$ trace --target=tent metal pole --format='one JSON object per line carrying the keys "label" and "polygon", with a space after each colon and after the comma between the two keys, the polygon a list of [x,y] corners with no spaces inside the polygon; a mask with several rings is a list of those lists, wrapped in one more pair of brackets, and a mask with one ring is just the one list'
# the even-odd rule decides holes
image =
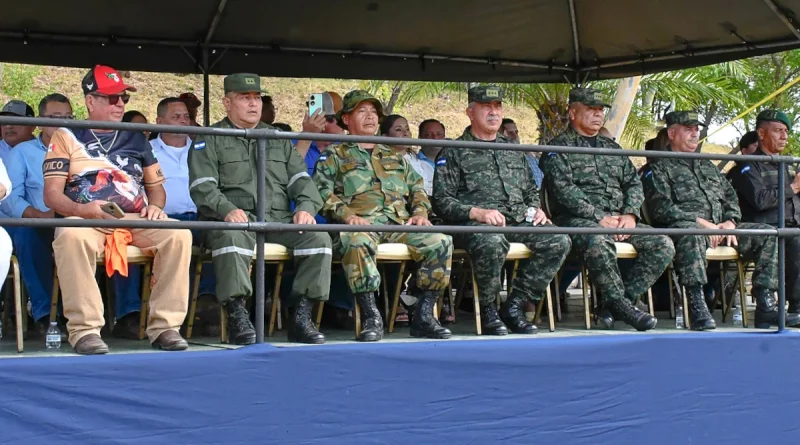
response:
{"label": "tent metal pole", "polygon": [[209,90],[210,86],[209,77],[209,47],[205,44],[202,49],[202,60],[203,82],[203,122],[204,126],[210,126],[210,111],[209,96],[210,98]]}
{"label": "tent metal pole", "polygon": [[764,0],[764,2],[773,12],[799,40],[800,38],[800,31],[797,26],[797,25],[793,23],[792,19],[787,16],[775,3],[773,0]]}
{"label": "tent metal pole", "polygon": [[[265,317],[265,279],[264,246],[266,236],[264,232],[257,232],[256,239],[255,292],[255,305],[256,309],[255,318],[256,339],[257,343],[264,343]],[[266,155],[267,139],[263,138],[258,138],[257,143],[258,148],[257,155],[257,200],[256,205],[257,221],[261,223],[265,222],[266,215],[265,198],[266,193],[265,160]],[[277,300],[280,296],[276,294],[273,297],[273,304],[277,304]]]}
{"label": "tent metal pole", "polygon": [[213,17],[206,34],[204,41],[205,44],[209,44],[212,38],[219,23],[221,16],[223,13],[227,4],[227,0],[220,0],[218,7]]}
{"label": "tent metal pole", "polygon": [[[786,172],[787,168],[785,163],[781,161],[779,164],[778,183],[778,223],[779,235],[777,239],[778,243],[778,312],[779,316],[778,321],[778,332],[785,330],[786,295],[785,294],[785,237],[780,236],[780,229],[785,228],[785,190]],[[745,306],[744,299],[742,299],[742,310],[745,310]]]}
{"label": "tent metal pole", "polygon": [[580,53],[580,43],[579,38],[574,0],[568,0],[568,3],[570,15],[573,44],[574,51],[575,71],[575,86],[580,87],[580,73],[579,69],[581,64]]}

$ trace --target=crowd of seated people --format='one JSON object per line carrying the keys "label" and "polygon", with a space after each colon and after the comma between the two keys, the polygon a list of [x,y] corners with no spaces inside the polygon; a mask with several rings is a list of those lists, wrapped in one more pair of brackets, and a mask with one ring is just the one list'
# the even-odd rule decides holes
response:
{"label": "crowd of seated people", "polygon": [[[284,245],[293,263],[279,296],[289,309],[287,333],[290,341],[316,344],[326,342],[311,315],[315,303],[327,304],[336,324],[350,327],[355,311],[360,311],[359,342],[383,339],[385,321],[375,298],[383,279],[376,258],[380,243],[406,244],[413,262],[398,321],[408,323],[411,336],[449,339],[453,307],[438,321],[433,307],[450,282],[454,248],[467,252],[474,271],[483,335],[534,334],[538,328],[525,315],[542,297],[568,257],[585,266],[600,298],[592,316],[608,330],[619,320],[642,332],[656,327],[658,319],[636,304],[673,261],[680,285],[686,288],[691,328],[702,331],[716,328],[702,288],[707,284],[705,249],[726,245],[738,248],[741,256],[755,263],[753,282],[757,328],[776,325],[777,253],[774,238],[729,236],[469,234],[371,232],[369,225],[554,226],[620,228],[647,227],[641,210],[645,203],[655,226],[718,229],[766,227],[777,224],[777,205],[785,205],[788,226],[800,225],[800,173],[787,171],[787,203],[777,203],[777,164],[737,163],[726,178],[709,162],[662,158],[637,172],[629,158],[576,153],[528,153],[520,151],[430,146],[420,147],[366,143],[269,139],[267,149],[268,221],[289,224],[344,224],[364,227],[352,232],[279,232],[267,234],[267,243]],[[0,215],[6,218],[58,218],[248,222],[256,220],[256,140],[237,137],[42,127],[3,125],[0,143]],[[210,260],[202,269],[199,292],[207,307],[224,307],[230,341],[244,346],[256,341],[251,311],[254,233],[243,231],[191,231],[176,229],[0,228],[0,274],[6,276],[12,251],[17,258],[39,336],[55,318],[78,354],[102,354],[110,350],[100,334],[105,322],[102,292],[96,278],[97,258],[104,258],[115,296],[112,336],[139,339],[142,267],[125,263],[125,245],[133,246],[154,259],[145,325],[147,338],[153,347],[176,352],[189,346],[180,333],[188,311],[194,245],[208,252]],[[382,102],[364,90],[320,93],[322,105],[302,118],[302,132],[412,138],[412,128],[405,116],[384,114]],[[275,123],[276,108],[257,75],[239,72],[225,77],[223,105],[226,116],[213,127],[291,130],[286,124]],[[125,109],[135,90],[112,67],[97,65],[81,81],[89,121],[148,123],[144,113]],[[456,140],[521,144],[517,123],[503,115],[503,88],[480,85],[469,90],[464,111],[470,123]],[[575,88],[569,94],[569,126],[547,145],[580,147],[621,148],[603,127],[608,101],[592,88]],[[647,149],[696,152],[702,123],[694,112],[679,111],[666,115],[666,126]],[[780,110],[764,110],[743,147],[757,154],[779,154],[784,150],[791,123]],[[200,100],[190,92],[161,99],[155,111],[157,124],[195,127]],[[787,254],[787,325],[800,327],[800,254]],[[505,258],[512,242],[526,245],[532,254],[521,263],[507,298],[499,305]],[[74,120],[72,99],[55,92],[40,99],[38,117]],[[447,140],[445,125],[433,117],[417,124],[418,139]],[[34,108],[14,99],[4,106],[0,115],[35,117]],[[638,258],[620,268],[616,255],[617,243],[630,243]],[[60,283],[60,314],[50,314],[54,278]],[[219,327],[218,311],[200,311],[212,332]],[[541,188],[546,188],[550,206],[542,202]]]}

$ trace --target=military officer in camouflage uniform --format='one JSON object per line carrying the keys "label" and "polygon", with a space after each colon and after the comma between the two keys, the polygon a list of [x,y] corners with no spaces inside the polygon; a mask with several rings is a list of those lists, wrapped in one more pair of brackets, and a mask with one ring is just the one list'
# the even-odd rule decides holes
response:
{"label": "military officer in camouflage uniform", "polygon": [[[783,164],[768,162],[739,162],[729,172],[728,177],[738,194],[743,222],[768,224],[776,227],[778,223],[778,175],[780,167],[785,169],[785,227],[790,228],[800,228],[800,175],[795,164]],[[789,133],[792,126],[789,117],[780,110],[768,109],[759,113],[756,120],[757,149],[750,154],[761,155],[782,155],[787,145]],[[789,309],[786,315],[786,326],[800,327],[800,237],[789,237],[785,239],[786,247],[786,299],[789,303]],[[777,306],[775,306],[775,318],[777,315]]]}
{"label": "military officer in camouflage uniform", "polygon": [[[561,226],[619,228],[649,227],[638,221],[643,197],[642,186],[634,166],[629,158],[575,153],[548,153],[543,159],[546,185],[555,223]],[[600,295],[603,304],[596,312],[600,325],[611,328],[615,317],[642,331],[653,329],[658,321],[649,314],[638,310],[633,304],[662,274],[674,255],[674,245],[668,237],[655,235],[574,235],[572,239],[573,249],[581,256]],[[604,108],[610,107],[598,91],[588,88],[573,88],[569,95],[569,128],[551,141],[548,145],[606,148],[621,148],[613,140],[598,134],[604,119]],[[618,266],[614,241],[631,243],[639,253],[623,279]]]}
{"label": "military officer in camouflage uniform", "polygon": [[[189,153],[190,194],[197,206],[200,219],[242,223],[256,220],[257,172],[257,140],[230,136],[197,136]],[[311,313],[314,302],[327,300],[330,287],[332,249],[330,236],[323,232],[275,232],[266,234],[266,242],[286,246],[293,258],[296,275],[288,302],[291,318],[288,334],[290,341],[309,343],[324,343],[325,336],[317,330],[311,320]],[[210,249],[217,280],[217,298],[227,308],[230,337],[235,344],[252,344],[255,340],[255,332],[245,305],[246,298],[252,295],[250,268],[256,241],[255,232],[214,230],[204,232],[204,245]],[[315,224],[314,216],[322,208],[322,200],[302,160],[287,140],[268,139],[267,143],[266,162],[267,221],[279,223]],[[253,74],[231,74],[224,79],[224,105],[228,117],[212,126],[218,128],[273,129],[260,121],[262,104],[260,78]],[[296,203],[294,213],[290,209],[290,200]]]}
{"label": "military officer in camouflage uniform", "polygon": [[[669,159],[665,158],[652,161],[652,169],[643,178],[647,208],[655,223],[661,227],[717,229],[770,229],[766,224],[740,223],[741,215],[736,193],[728,181],[709,160]],[[688,295],[692,328],[698,330],[715,329],[715,323],[703,298],[702,287],[706,282],[706,249],[724,245],[737,246],[740,256],[749,261],[755,261],[755,268],[752,279],[752,291],[757,301],[756,327],[767,328],[772,324],[777,324],[777,310],[772,293],[777,289],[777,241],[775,237],[686,235],[673,237],[676,247],[675,266],[680,284],[685,287]],[[668,128],[669,150],[676,152],[695,152],[699,143],[699,122],[697,113],[676,110],[665,117]]]}
{"label": "military officer in camouflage uniform", "polygon": [[[527,227],[550,224],[540,205],[539,192],[523,152],[485,149],[444,148],[437,161],[434,179],[433,202],[436,213],[449,223],[473,226],[508,226]],[[536,301],[540,299],[569,252],[572,243],[567,235],[520,234],[497,234],[482,233],[456,236],[456,244],[464,246],[471,258],[477,283],[481,309],[482,333],[490,335],[504,335],[508,333],[503,319],[515,333],[534,334],[538,329],[526,320],[523,310],[524,301]],[[458,140],[509,143],[508,139],[498,133],[503,117],[502,103],[503,93],[498,86],[479,86],[469,89],[467,114],[472,123]],[[532,250],[534,256],[521,262],[519,274],[512,285],[512,293],[501,308],[502,321],[498,314],[494,303],[501,288],[501,274],[511,242],[523,243]]]}
{"label": "military officer in camouflage uniform", "polygon": [[[325,217],[345,224],[366,226],[364,232],[342,232],[336,246],[342,255],[342,263],[350,286],[362,310],[364,321],[358,341],[379,341],[383,334],[383,322],[375,302],[374,293],[379,289],[380,277],[376,263],[376,253],[379,243],[402,243],[407,245],[414,260],[418,262],[416,284],[420,291],[411,326],[411,335],[415,337],[449,338],[452,334],[433,317],[434,304],[449,282],[453,241],[449,235],[429,233],[371,233],[368,226],[374,224],[386,224],[430,226],[428,219],[431,207],[424,189],[423,179],[405,159],[387,145],[362,143],[342,143],[330,146],[319,158],[314,178],[324,202],[323,213]],[[339,126],[348,130],[350,135],[375,136],[382,115],[382,104],[367,92],[356,90],[349,93],[343,98],[343,107],[337,114]]]}

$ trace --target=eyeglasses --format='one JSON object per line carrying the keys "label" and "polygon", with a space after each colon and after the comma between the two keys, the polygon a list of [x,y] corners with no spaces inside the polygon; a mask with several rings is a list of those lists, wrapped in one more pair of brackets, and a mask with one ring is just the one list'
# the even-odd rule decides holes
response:
{"label": "eyeglasses", "polygon": [[39,117],[41,117],[53,119],[59,119],[74,120],[76,116],[69,114],[71,115],[44,115]]}
{"label": "eyeglasses", "polygon": [[130,99],[130,95],[126,94],[105,95],[99,94],[92,94],[92,96],[105,98],[108,101],[109,105],[117,105],[120,99],[122,100],[123,104],[127,104]]}

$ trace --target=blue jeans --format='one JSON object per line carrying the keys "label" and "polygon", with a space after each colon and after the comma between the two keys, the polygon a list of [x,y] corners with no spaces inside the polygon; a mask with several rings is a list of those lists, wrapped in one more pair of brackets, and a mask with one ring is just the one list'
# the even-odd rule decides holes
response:
{"label": "blue jeans", "polygon": [[[216,279],[212,264],[205,264],[202,269],[199,290],[199,295],[216,295]],[[197,221],[197,213],[190,213],[172,214],[168,214],[168,217],[180,221]],[[192,230],[194,245],[199,246],[202,239],[200,232],[196,230]],[[192,287],[194,282],[194,277],[195,265],[193,260],[190,271],[191,270],[191,280]]]}
{"label": "blue jeans", "polygon": [[[10,227],[6,229],[12,239],[15,254],[18,260],[23,282],[31,302],[32,316],[36,321],[49,316],[53,284],[53,274],[54,268],[52,244],[54,237],[54,230],[45,228],[19,227]],[[115,274],[112,278],[116,297],[115,314],[117,319],[121,318],[127,314],[140,311],[141,303],[140,293],[141,283],[141,267],[131,267],[127,278]]]}

